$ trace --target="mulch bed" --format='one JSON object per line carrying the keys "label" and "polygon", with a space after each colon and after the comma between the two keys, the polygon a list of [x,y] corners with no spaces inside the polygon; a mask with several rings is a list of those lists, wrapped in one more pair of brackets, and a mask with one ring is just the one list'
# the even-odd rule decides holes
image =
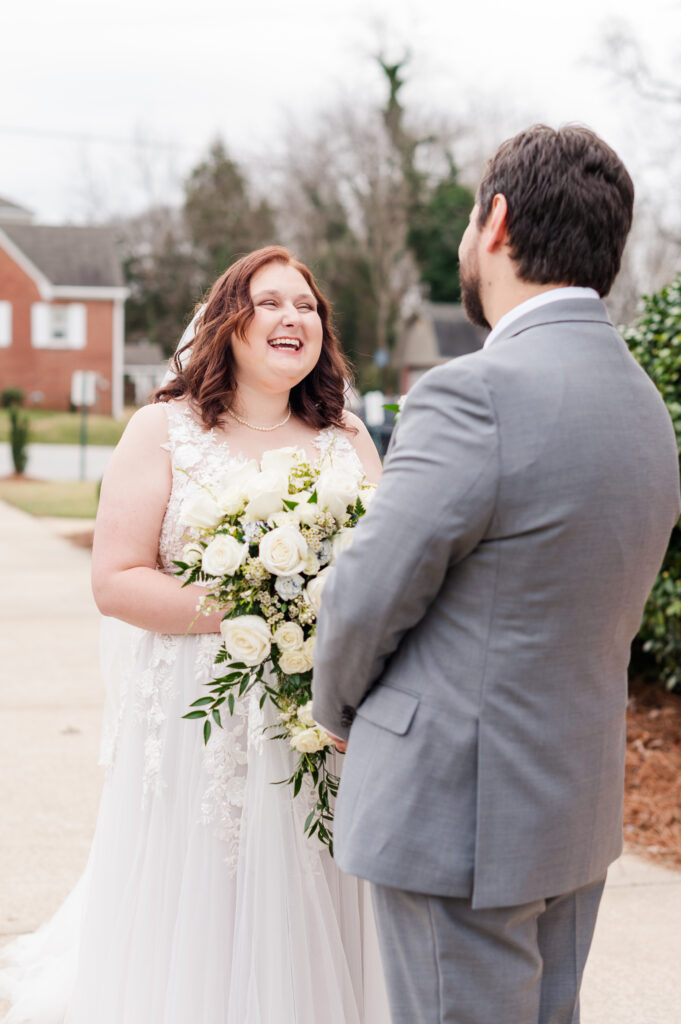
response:
{"label": "mulch bed", "polygon": [[681,867],[681,696],[652,686],[634,682],[631,688],[628,716],[624,818],[625,839],[630,849],[673,867]]}

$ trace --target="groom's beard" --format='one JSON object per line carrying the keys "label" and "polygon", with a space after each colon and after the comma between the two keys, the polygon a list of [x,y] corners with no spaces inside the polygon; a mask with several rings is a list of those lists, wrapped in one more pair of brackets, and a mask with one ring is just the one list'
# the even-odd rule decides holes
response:
{"label": "groom's beard", "polygon": [[484,312],[480,294],[480,277],[478,268],[469,266],[470,260],[460,264],[459,273],[463,306],[467,317],[472,324],[476,326],[491,329]]}

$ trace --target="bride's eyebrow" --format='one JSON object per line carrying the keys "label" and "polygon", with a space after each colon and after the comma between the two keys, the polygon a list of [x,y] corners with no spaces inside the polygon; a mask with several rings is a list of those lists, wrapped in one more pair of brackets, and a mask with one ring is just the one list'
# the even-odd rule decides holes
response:
{"label": "bride's eyebrow", "polygon": [[[252,296],[252,301],[254,302],[262,299],[266,297],[272,297],[281,298],[281,293],[273,288],[262,292],[256,293]],[[304,292],[306,293],[301,293],[294,298],[294,303],[303,299],[316,303],[315,296],[310,292]]]}

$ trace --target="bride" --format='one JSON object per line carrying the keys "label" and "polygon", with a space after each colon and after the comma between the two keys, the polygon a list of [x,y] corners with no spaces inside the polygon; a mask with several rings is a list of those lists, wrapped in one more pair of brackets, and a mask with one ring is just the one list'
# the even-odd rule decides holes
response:
{"label": "bride", "polygon": [[182,587],[172,565],[184,549],[180,507],[192,488],[219,484],[234,467],[275,447],[298,446],[314,461],[331,448],[356,461],[373,483],[378,479],[381,463],[363,423],[343,408],[347,372],[327,306],[308,269],[274,245],[241,258],[217,280],[196,321],[196,334],[175,356],[175,377],[133,416],[112,458],[103,483],[93,550],[93,590],[104,619],[103,656],[109,703],[103,747],[107,773],[94,840],[85,876],[53,920],[9,950],[13,964],[3,978],[14,1002],[5,1024],[317,1024],[388,1024],[389,1015],[369,898],[362,882],[341,873],[322,846],[302,833],[306,809],[288,786],[272,785],[292,773],[292,755],[283,741],[263,739],[259,706],[238,707],[204,746],[197,724],[181,717],[210,678],[219,642],[219,613],[196,617],[201,586]]}

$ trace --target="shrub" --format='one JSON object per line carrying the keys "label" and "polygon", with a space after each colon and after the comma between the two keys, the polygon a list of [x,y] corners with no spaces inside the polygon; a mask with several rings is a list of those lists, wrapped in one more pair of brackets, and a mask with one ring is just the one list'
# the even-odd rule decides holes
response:
{"label": "shrub", "polygon": [[17,387],[9,387],[4,389],[3,389],[0,395],[0,404],[2,408],[9,408],[14,405],[21,406],[25,396],[23,391]]}
{"label": "shrub", "polygon": [[[644,308],[639,320],[623,332],[631,352],[659,389],[672,419],[677,439],[677,445],[681,445],[681,274],[673,282],[653,295],[644,297]],[[678,523],[673,532],[663,565],[647,602],[639,635],[643,649],[654,659],[659,676],[669,689],[681,688],[681,532]]]}
{"label": "shrub", "polygon": [[12,456],[15,472],[19,475],[24,474],[28,458],[29,416],[15,404],[9,407],[10,421],[10,441]]}

